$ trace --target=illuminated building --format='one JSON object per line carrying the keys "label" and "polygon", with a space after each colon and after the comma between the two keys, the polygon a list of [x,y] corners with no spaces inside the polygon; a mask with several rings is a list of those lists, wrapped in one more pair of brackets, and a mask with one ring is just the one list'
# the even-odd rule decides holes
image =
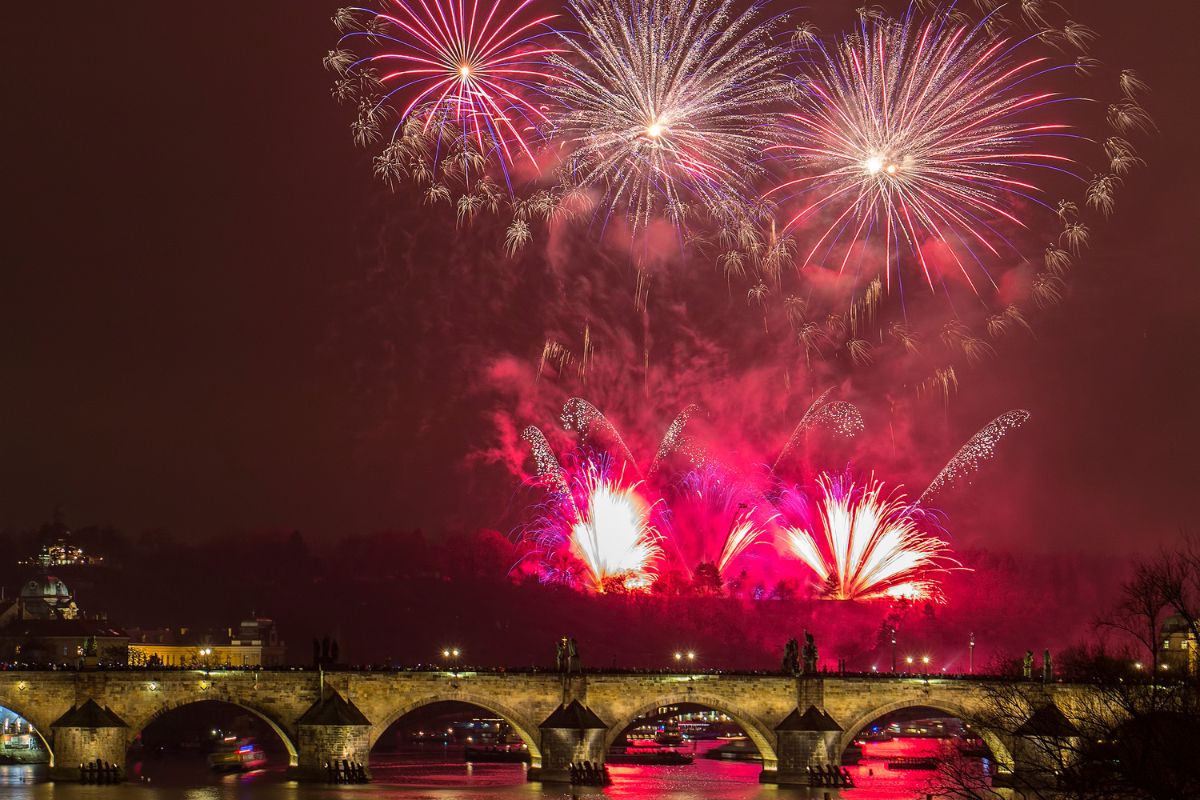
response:
{"label": "illuminated building", "polygon": [[237,628],[228,628],[221,632],[198,631],[184,627],[176,629],[132,629],[129,656],[130,664],[136,666],[190,667],[194,668],[227,667],[267,667],[284,665],[286,660],[286,648],[272,620],[258,617],[242,621]]}
{"label": "illuminated building", "polygon": [[1166,619],[1160,629],[1161,650],[1159,663],[1167,671],[1194,677],[1200,674],[1200,651],[1195,633],[1185,616],[1177,614]]}
{"label": "illuminated building", "polygon": [[38,553],[17,563],[21,565],[37,567],[43,569],[66,566],[94,566],[102,564],[104,560],[102,556],[90,555],[71,541],[71,532],[62,519],[61,510],[56,510],[53,522],[43,527],[39,533],[41,539],[50,541],[42,545]]}
{"label": "illuminated building", "polygon": [[0,662],[41,665],[58,664],[78,665],[85,656],[94,658],[98,664],[123,665],[126,661],[128,635],[110,624],[103,615],[87,615],[77,605],[71,592],[63,581],[53,575],[43,574],[26,581],[16,600],[0,601]]}

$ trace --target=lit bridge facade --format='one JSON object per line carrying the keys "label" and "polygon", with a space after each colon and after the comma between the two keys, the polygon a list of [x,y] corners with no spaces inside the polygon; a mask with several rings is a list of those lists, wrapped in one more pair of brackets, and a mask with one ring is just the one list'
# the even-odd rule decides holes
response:
{"label": "lit bridge facade", "polygon": [[[762,782],[805,783],[805,768],[840,764],[842,753],[862,729],[886,714],[910,707],[929,707],[969,721],[984,717],[989,696],[987,680],[904,677],[803,676],[724,674],[591,673],[567,676],[549,672],[193,671],[130,671],[0,672],[0,705],[20,714],[37,729],[51,755],[50,775],[55,779],[78,779],[81,765],[99,760],[123,766],[130,746],[146,726],[167,712],[196,702],[219,701],[239,706],[262,719],[281,738],[294,776],[302,780],[325,780],[327,764],[344,759],[368,766],[370,749],[391,725],[409,713],[436,702],[454,701],[473,704],[507,721],[529,748],[531,780],[566,781],[570,763],[586,760],[601,764],[611,743],[636,720],[665,707],[696,703],[727,715],[743,729],[762,755]],[[1067,716],[1087,687],[1030,683],[1021,685],[1032,707],[1052,707]],[[1001,774],[1021,768],[1021,744],[1010,736],[980,728]]]}

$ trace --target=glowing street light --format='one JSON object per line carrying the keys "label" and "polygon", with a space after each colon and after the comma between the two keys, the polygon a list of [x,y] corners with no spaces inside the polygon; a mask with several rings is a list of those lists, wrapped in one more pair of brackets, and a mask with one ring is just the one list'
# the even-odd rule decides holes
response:
{"label": "glowing street light", "polygon": [[459,661],[461,654],[460,648],[455,647],[450,648],[444,648],[442,652],[443,657],[451,662],[452,669],[455,675],[457,675]]}

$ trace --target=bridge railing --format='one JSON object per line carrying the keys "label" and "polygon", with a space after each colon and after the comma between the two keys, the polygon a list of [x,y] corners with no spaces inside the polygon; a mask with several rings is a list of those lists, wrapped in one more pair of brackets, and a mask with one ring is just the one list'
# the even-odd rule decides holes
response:
{"label": "bridge railing", "polygon": [[[155,673],[268,673],[272,674],[325,672],[330,673],[409,674],[498,675],[560,675],[554,668],[533,665],[512,667],[471,665],[466,664],[455,667],[435,663],[407,665],[377,664],[345,664],[316,667],[309,665],[243,666],[213,665],[209,667],[152,665],[142,666],[107,664],[86,667],[70,663],[48,665],[14,662],[0,663],[0,676],[5,672],[98,672],[144,674]],[[1039,675],[1031,679],[1010,676],[979,673],[900,671],[821,671],[808,676],[828,680],[849,679],[853,680],[886,681],[896,680],[934,682],[948,681],[1010,683],[1042,682]],[[794,677],[778,671],[766,670],[737,670],[695,667],[688,669],[669,667],[656,668],[607,667],[584,669],[571,674],[589,676],[686,676],[697,675],[735,678]],[[1090,681],[1071,681],[1075,683],[1101,683],[1100,678]],[[1175,682],[1160,676],[1159,684]]]}

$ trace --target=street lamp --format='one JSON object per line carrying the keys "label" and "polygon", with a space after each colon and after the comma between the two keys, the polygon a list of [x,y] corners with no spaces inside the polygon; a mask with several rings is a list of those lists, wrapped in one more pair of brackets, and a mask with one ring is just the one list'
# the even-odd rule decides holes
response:
{"label": "street lamp", "polygon": [[922,657],[923,669],[923,674],[928,675],[928,666],[930,662],[930,656],[926,655]]}
{"label": "street lamp", "polygon": [[975,645],[975,635],[972,631],[969,635],[969,673],[973,675],[973,656]]}
{"label": "street lamp", "polygon": [[907,655],[906,660],[907,665],[911,666],[913,664],[914,660],[912,656],[908,656]]}
{"label": "street lamp", "polygon": [[673,655],[676,663],[681,665],[685,661],[690,663],[695,661],[696,655],[694,651],[690,650],[686,651],[675,651]]}
{"label": "street lamp", "polygon": [[891,670],[894,674],[896,671],[896,631],[894,627],[890,629],[891,653]]}
{"label": "street lamp", "polygon": [[456,647],[443,649],[442,654],[444,658],[451,662],[452,671],[457,675],[459,661],[461,654],[460,649]]}

